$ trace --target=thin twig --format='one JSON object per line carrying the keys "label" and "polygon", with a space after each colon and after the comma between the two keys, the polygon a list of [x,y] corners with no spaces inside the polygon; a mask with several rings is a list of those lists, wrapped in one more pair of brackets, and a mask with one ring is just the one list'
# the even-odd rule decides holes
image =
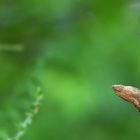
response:
{"label": "thin twig", "polygon": [[34,102],[33,101],[33,105],[31,111],[27,112],[26,113],[26,117],[18,126],[19,129],[17,131],[14,137],[6,139],[9,140],[20,140],[20,139],[25,133],[28,127],[32,124],[33,118],[38,112],[39,111],[40,103],[43,98],[43,95],[40,87],[37,87],[37,91],[36,91],[38,95],[37,96]]}

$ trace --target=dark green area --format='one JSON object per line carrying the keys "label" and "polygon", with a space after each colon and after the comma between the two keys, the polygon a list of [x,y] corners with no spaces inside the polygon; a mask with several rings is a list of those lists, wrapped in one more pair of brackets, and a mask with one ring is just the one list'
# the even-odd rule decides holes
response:
{"label": "dark green area", "polygon": [[[136,140],[140,138],[140,113],[132,106],[116,97],[111,89],[111,85],[118,84],[130,85],[140,87],[140,5],[139,1],[125,0],[70,0],[17,0],[12,1],[8,0],[1,0],[0,5],[0,140],[7,140],[7,137],[14,136],[17,130],[17,126],[25,117],[25,113],[29,110],[36,95],[35,90],[36,86],[41,86],[44,96],[44,98],[41,104],[40,111],[35,117],[31,126],[27,129],[26,133],[21,140],[132,140]],[[21,45],[22,49],[19,48]]]}

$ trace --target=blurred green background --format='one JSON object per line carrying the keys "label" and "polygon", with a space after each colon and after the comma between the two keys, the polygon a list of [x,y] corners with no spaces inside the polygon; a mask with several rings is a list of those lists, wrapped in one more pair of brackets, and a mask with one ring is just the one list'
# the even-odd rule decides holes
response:
{"label": "blurred green background", "polygon": [[17,126],[25,117],[25,113],[29,110],[36,95],[35,88],[39,85],[42,89],[44,97],[40,107],[40,112],[34,117],[32,125],[27,129],[26,134],[20,139],[25,140],[119,140],[136,140],[140,138],[140,114],[132,106],[115,96],[110,85],[119,84],[130,85],[140,87],[140,0],[119,0],[115,1],[107,0],[42,0],[16,0],[12,1],[8,0],[1,0],[0,3],[0,140],[6,140],[10,136],[14,136],[17,130]]}

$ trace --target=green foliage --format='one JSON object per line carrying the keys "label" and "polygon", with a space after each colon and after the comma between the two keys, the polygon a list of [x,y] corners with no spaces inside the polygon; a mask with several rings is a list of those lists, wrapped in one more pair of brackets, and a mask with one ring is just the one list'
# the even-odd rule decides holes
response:
{"label": "green foliage", "polygon": [[21,139],[26,140],[43,140],[47,139],[52,140],[105,140],[123,140],[138,139],[140,135],[138,130],[140,125],[139,114],[134,108],[115,97],[111,89],[111,85],[116,84],[132,85],[140,88],[140,47],[140,32],[139,28],[140,22],[140,12],[139,1],[124,1],[120,0],[116,1],[90,0],[66,0],[68,1],[60,0],[23,0],[11,2],[7,0],[0,1],[0,96],[0,140],[6,140],[16,134],[20,123],[25,119],[25,115],[31,108],[35,97],[36,99],[36,89],[39,85],[43,91],[44,97],[40,107],[40,111],[33,119],[32,125],[28,127],[25,134]]}

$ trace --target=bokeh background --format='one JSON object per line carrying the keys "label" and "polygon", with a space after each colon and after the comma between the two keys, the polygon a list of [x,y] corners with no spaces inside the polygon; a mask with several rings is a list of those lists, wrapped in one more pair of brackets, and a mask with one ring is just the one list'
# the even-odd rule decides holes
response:
{"label": "bokeh background", "polygon": [[39,85],[42,89],[44,96],[40,108],[40,112],[34,117],[32,125],[28,128],[25,134],[21,139],[24,140],[119,140],[136,140],[140,138],[140,113],[134,107],[118,98],[111,89],[111,85],[116,84],[132,85],[140,88],[140,0],[134,0],[79,0],[16,0],[12,1],[8,0],[1,0],[0,3],[0,140],[7,140],[8,137],[14,136],[18,128],[18,124],[25,118],[25,113],[29,110],[36,95],[35,88]]}

